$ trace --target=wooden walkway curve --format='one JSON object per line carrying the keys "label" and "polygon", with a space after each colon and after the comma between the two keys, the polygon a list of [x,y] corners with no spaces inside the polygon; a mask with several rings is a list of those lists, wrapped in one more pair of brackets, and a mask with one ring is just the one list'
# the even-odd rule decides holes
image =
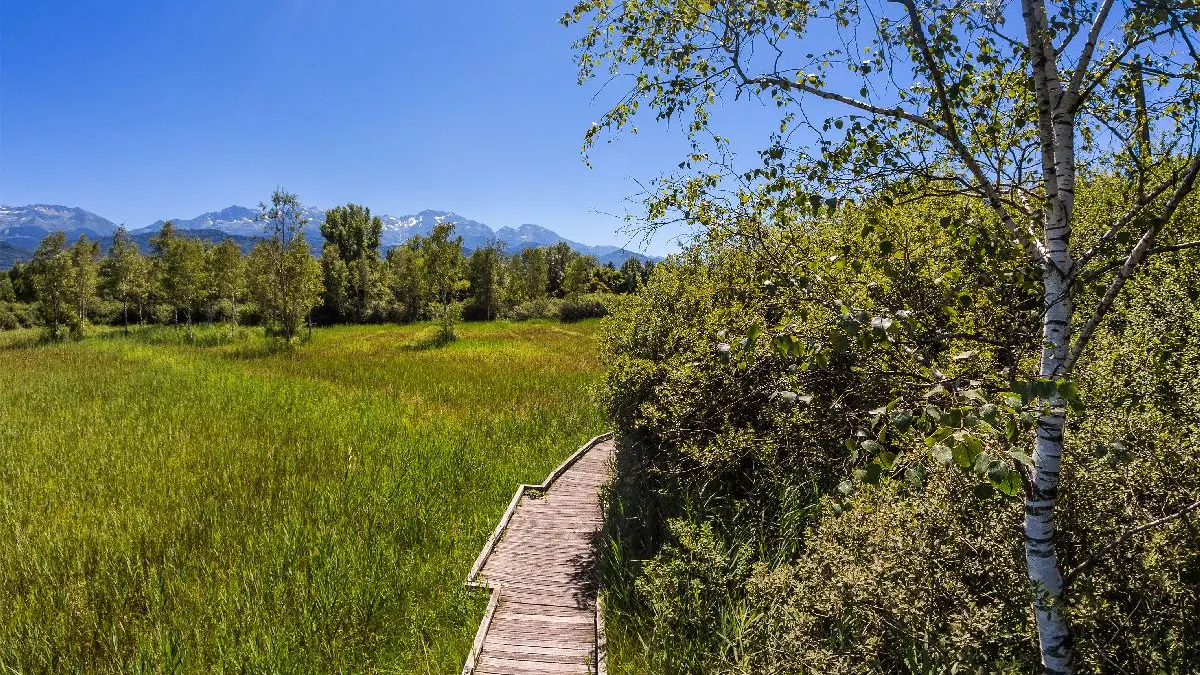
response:
{"label": "wooden walkway curve", "polygon": [[605,666],[603,626],[598,613],[596,568],[593,551],[603,521],[598,492],[607,479],[613,444],[610,434],[593,438],[539,485],[520,485],[501,521],[468,575],[467,585],[490,589],[491,598],[462,675],[567,675],[604,674]]}

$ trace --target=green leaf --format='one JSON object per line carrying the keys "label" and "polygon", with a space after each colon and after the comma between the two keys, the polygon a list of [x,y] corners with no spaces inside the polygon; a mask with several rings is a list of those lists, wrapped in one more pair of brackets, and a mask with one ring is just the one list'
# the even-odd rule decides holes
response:
{"label": "green leaf", "polygon": [[922,465],[917,464],[909,467],[905,472],[905,480],[915,489],[921,489],[925,486],[926,472]]}
{"label": "green leaf", "polygon": [[964,469],[970,469],[974,464],[982,453],[982,443],[977,439],[968,435],[963,435],[953,447],[953,459],[958,466]]}
{"label": "green leaf", "polygon": [[879,454],[877,460],[883,469],[888,470],[893,469],[896,458],[896,454],[891,452],[886,451]]}
{"label": "green leaf", "polygon": [[995,490],[991,483],[982,483],[973,487],[972,491],[975,497],[979,499],[987,499],[993,497],[995,494]]}
{"label": "green leaf", "polygon": [[1014,473],[1004,461],[994,460],[987,466],[987,477],[995,484],[1001,482],[1007,479],[1010,474]]}
{"label": "green leaf", "polygon": [[839,483],[837,490],[838,492],[845,496],[851,495],[854,491],[854,484],[850,481],[844,480]]}
{"label": "green leaf", "polygon": [[980,453],[973,462],[972,469],[976,474],[983,475],[987,473],[991,464],[996,460],[986,453]]}
{"label": "green leaf", "polygon": [[891,422],[894,428],[901,433],[905,433],[911,427],[913,419],[912,415],[909,411],[903,410],[905,411],[898,411],[892,415]]}
{"label": "green leaf", "polygon": [[759,324],[756,323],[751,326],[746,335],[746,338],[748,345],[753,345],[763,330]]}
{"label": "green leaf", "polygon": [[935,460],[944,465],[950,465],[954,460],[954,454],[950,447],[939,443],[932,448],[932,455]]}
{"label": "green leaf", "polygon": [[1019,464],[1028,467],[1033,467],[1033,460],[1025,453],[1020,451],[1008,451],[1006,454]]}
{"label": "green leaf", "polygon": [[1014,471],[1009,471],[1007,475],[1000,481],[993,481],[994,487],[1005,495],[1011,497],[1019,495],[1023,492],[1023,487],[1022,482],[1018,473]]}

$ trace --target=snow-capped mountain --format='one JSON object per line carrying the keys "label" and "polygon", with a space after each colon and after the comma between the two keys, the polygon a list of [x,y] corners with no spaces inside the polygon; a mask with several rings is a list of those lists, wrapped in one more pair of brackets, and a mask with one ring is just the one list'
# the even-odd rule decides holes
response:
{"label": "snow-capped mountain", "polygon": [[[590,246],[569,240],[546,228],[532,224],[494,229],[485,224],[449,211],[425,210],[412,215],[398,216],[379,214],[383,222],[382,243],[384,248],[394,247],[417,235],[427,236],[438,223],[450,222],[454,225],[454,235],[462,237],[464,247],[468,252],[493,241],[501,241],[509,252],[565,242],[582,254],[594,255],[603,263],[620,264],[631,256],[644,260],[650,257],[615,246]],[[33,250],[46,234],[62,229],[73,239],[82,233],[94,239],[108,240],[117,227],[110,221],[83,209],[46,205],[33,205],[22,207],[0,207],[0,241],[22,249]],[[171,219],[177,230],[191,231],[207,240],[214,240],[222,233],[233,236],[244,244],[263,234],[263,224],[258,221],[259,209],[235,205],[187,219]],[[319,229],[325,218],[325,210],[307,206],[302,213],[308,220],[304,232],[317,252],[323,244]],[[144,227],[131,230],[136,239],[158,231],[166,221],[160,220]]]}
{"label": "snow-capped mountain", "polygon": [[0,206],[0,240],[8,243],[13,246],[31,249],[35,248],[46,235],[55,231],[62,230],[72,239],[83,233],[95,240],[112,234],[116,227],[112,222],[95,214],[82,209],[55,205],[38,204],[18,207]]}

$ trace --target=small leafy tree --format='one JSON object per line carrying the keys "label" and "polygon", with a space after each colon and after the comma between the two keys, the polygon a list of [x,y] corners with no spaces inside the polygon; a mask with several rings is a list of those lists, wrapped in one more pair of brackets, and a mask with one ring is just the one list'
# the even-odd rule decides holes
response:
{"label": "small leafy tree", "polygon": [[75,314],[72,330],[76,337],[82,337],[87,324],[88,308],[91,302],[95,299],[98,285],[99,257],[99,244],[81,234],[79,238],[69,249],[72,276],[69,288],[69,295]]}
{"label": "small leafy tree", "polygon": [[194,338],[192,318],[194,311],[204,298],[207,287],[206,272],[206,255],[204,242],[198,239],[187,237],[172,237],[161,259],[163,297],[173,308],[176,314],[183,313],[185,320],[189,339]]}
{"label": "small leafy tree", "polygon": [[[340,307],[338,311],[341,316],[351,316],[360,323],[366,320],[381,293],[382,286],[380,270],[382,263],[380,256],[382,221],[379,216],[372,216],[369,208],[350,203],[327,211],[325,220],[321,227],[321,232],[328,245],[332,245],[347,271],[345,295],[352,307]],[[329,270],[336,273],[338,268],[331,257]],[[326,279],[326,285],[330,286],[333,279]],[[323,261],[327,254],[324,250],[322,255]]]}
{"label": "small leafy tree", "polygon": [[27,271],[32,279],[39,314],[45,326],[46,337],[56,342],[64,338],[66,329],[73,329],[73,307],[71,301],[71,286],[74,274],[71,255],[66,249],[66,235],[61,231],[56,231],[45,237],[36,249]]}
{"label": "small leafy tree", "polygon": [[562,285],[564,296],[569,298],[577,296],[589,291],[593,272],[599,266],[595,256],[577,256],[568,263]]}
{"label": "small leafy tree", "polygon": [[326,243],[322,251],[320,259],[325,289],[323,302],[326,310],[332,318],[343,319],[352,314],[350,298],[353,292],[351,284],[350,273],[336,246],[331,243]]}
{"label": "small leafy tree", "polygon": [[226,239],[209,250],[207,276],[211,296],[229,303],[230,338],[235,336],[238,323],[238,301],[245,291],[245,262],[240,248],[236,242],[230,239]]}
{"label": "small leafy tree", "polygon": [[568,267],[573,259],[578,258],[580,254],[573,250],[568,242],[558,242],[545,249],[547,272],[547,291],[551,296],[562,297],[564,293],[563,285],[564,285]]}
{"label": "small leafy tree", "polygon": [[129,329],[129,306],[131,302],[139,302],[139,320],[141,315],[140,304],[146,293],[148,268],[145,259],[141,254],[138,246],[124,227],[119,227],[115,233],[107,255],[102,261],[100,270],[101,286],[106,296],[121,303],[122,319],[125,334]]}
{"label": "small leafy tree", "polygon": [[400,319],[404,321],[416,321],[425,309],[425,297],[423,289],[425,276],[424,261],[421,251],[423,238],[417,235],[405,243],[390,250],[387,255],[388,283]]}
{"label": "small leafy tree", "polygon": [[266,239],[255,246],[249,263],[250,277],[261,310],[268,323],[277,329],[286,344],[290,344],[302,322],[309,318],[312,310],[320,302],[324,289],[321,277],[321,267],[311,253],[302,228],[307,222],[297,196],[278,188],[272,195],[270,204],[260,203],[260,220],[264,225]]}
{"label": "small leafy tree", "polygon": [[449,222],[436,224],[428,237],[423,240],[422,245],[426,283],[433,301],[445,307],[453,300],[453,293],[457,283],[462,278],[462,265],[463,261],[461,236],[453,237],[454,224]]}
{"label": "small leafy tree", "polygon": [[537,300],[547,297],[548,279],[548,265],[546,249],[540,248],[527,248],[522,250],[518,256],[514,256],[514,263],[520,270],[520,277],[524,284],[524,296],[530,300]]}
{"label": "small leafy tree", "polygon": [[473,250],[468,262],[468,278],[474,306],[486,321],[493,319],[498,312],[500,301],[500,287],[503,264],[503,243],[496,241],[490,241],[486,245]]}

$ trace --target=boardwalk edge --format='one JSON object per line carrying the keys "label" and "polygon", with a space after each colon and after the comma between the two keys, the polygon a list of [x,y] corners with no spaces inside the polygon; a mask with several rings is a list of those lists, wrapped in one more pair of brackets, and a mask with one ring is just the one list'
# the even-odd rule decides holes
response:
{"label": "boardwalk edge", "polygon": [[596,445],[612,438],[614,432],[608,432],[594,437],[578,449],[558,467],[540,484],[523,484],[519,485],[502,518],[482,549],[467,577],[465,586],[477,588],[491,588],[486,584],[477,581],[478,576],[503,535],[524,493],[528,491],[546,492],[558,478],[589,450]]}

